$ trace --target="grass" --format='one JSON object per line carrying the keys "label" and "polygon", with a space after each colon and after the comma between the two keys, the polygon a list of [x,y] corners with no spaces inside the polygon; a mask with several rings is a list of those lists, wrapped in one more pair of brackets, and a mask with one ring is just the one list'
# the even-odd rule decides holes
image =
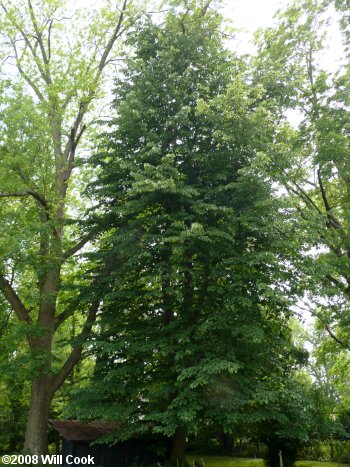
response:
{"label": "grass", "polygon": [[191,463],[194,460],[201,463],[202,459],[205,467],[254,467],[252,466],[260,467],[264,467],[264,463],[259,459],[241,459],[229,457],[214,457],[210,456],[206,457],[196,456],[188,456],[187,460]]}
{"label": "grass", "polygon": [[[194,460],[201,462],[201,458],[204,462],[203,467],[264,467],[264,462],[260,459],[247,459],[227,457],[210,457],[192,456],[188,456],[187,460],[190,462]],[[296,467],[349,467],[349,464],[344,464],[328,462],[304,461],[299,461],[296,463]]]}
{"label": "grass", "polygon": [[300,461],[296,463],[296,466],[299,467],[347,467],[350,465],[348,464],[344,464],[329,462],[324,462],[304,461]]}

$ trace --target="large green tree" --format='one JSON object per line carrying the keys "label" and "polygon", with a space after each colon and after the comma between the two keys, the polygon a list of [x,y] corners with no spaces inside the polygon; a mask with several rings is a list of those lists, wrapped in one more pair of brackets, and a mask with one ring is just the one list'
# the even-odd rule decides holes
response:
{"label": "large green tree", "polygon": [[283,225],[278,223],[278,202],[273,196],[270,183],[259,171],[258,154],[267,150],[274,133],[274,117],[262,100],[263,88],[249,86],[249,74],[245,63],[224,49],[220,15],[205,1],[177,2],[162,24],[143,23],[131,44],[135,49],[134,56],[128,61],[121,79],[116,82],[114,108],[118,110],[101,142],[99,153],[94,159],[99,178],[91,189],[98,194],[99,204],[92,217],[92,223],[104,231],[104,240],[94,261],[103,263],[112,257],[116,267],[104,280],[112,284],[110,293],[104,297],[100,325],[101,333],[90,343],[98,356],[94,378],[89,388],[80,394],[80,416],[91,418],[103,417],[125,422],[118,434],[127,437],[138,431],[151,429],[172,438],[171,458],[183,459],[186,435],[197,432],[201,420],[213,421],[228,433],[240,420],[268,418],[268,412],[258,404],[267,401],[283,381],[283,366],[291,351],[286,323],[287,309],[286,288],[282,281],[289,278],[282,245]]}
{"label": "large green tree", "polygon": [[[24,448],[34,454],[47,452],[47,422],[52,398],[81,357],[83,340],[95,319],[100,304],[91,293],[83,298],[73,290],[75,285],[91,281],[83,261],[75,259],[75,255],[86,245],[90,238],[84,234],[79,224],[84,208],[78,188],[84,185],[84,172],[76,169],[81,158],[86,156],[87,147],[81,146],[98,99],[102,96],[101,92],[106,66],[119,56],[116,49],[122,34],[130,23],[131,2],[125,0],[113,5],[108,1],[100,8],[80,11],[60,0],[32,0],[0,2],[1,53],[3,62],[1,79],[0,172],[0,256],[0,290],[5,301],[1,301],[1,315],[12,329],[15,340],[22,347],[20,352],[13,351],[11,357],[15,365],[23,364],[23,372],[31,382],[30,406]],[[62,346],[62,340],[67,333],[61,333],[65,322],[78,313],[81,317],[77,322],[77,339],[70,345]],[[24,338],[28,343],[27,360],[21,360]]]}

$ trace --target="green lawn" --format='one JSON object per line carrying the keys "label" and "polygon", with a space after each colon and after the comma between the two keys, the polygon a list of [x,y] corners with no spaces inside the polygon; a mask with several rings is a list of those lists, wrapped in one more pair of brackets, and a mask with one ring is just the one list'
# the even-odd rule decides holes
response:
{"label": "green lawn", "polygon": [[[204,460],[204,467],[264,467],[263,461],[259,459],[247,459],[224,457],[213,457],[205,456],[207,457],[195,456],[188,456],[188,461],[190,462],[194,460],[199,461]],[[297,467],[349,467],[349,464],[343,464],[327,462],[303,461],[298,461],[296,464]]]}
{"label": "green lawn", "polygon": [[195,456],[188,456],[187,461],[191,462],[194,460],[201,462],[203,459],[205,467],[248,467],[252,466],[262,467],[264,466],[263,462],[259,459],[242,459],[227,457],[213,457],[205,456],[207,457]]}

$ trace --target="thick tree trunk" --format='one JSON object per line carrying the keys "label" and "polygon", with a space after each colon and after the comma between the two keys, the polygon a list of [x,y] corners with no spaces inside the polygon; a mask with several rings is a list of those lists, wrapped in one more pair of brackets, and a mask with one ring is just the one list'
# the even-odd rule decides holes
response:
{"label": "thick tree trunk", "polygon": [[178,427],[175,432],[171,445],[170,460],[175,461],[181,461],[185,459],[186,447],[186,429],[183,427]]}
{"label": "thick tree trunk", "polygon": [[219,440],[223,450],[230,453],[233,451],[234,441],[233,435],[225,433],[226,432],[221,432],[219,435]]}
{"label": "thick tree trunk", "polygon": [[34,455],[46,454],[48,451],[48,439],[47,435],[49,414],[52,397],[53,395],[51,389],[50,379],[46,376],[36,378],[32,383],[30,407],[27,424],[24,448],[24,451]]}

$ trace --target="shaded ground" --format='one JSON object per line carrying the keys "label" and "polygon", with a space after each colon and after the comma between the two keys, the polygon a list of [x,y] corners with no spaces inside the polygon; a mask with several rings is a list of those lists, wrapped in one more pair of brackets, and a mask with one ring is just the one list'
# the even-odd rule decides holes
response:
{"label": "shaded ground", "polygon": [[[243,459],[227,457],[192,456],[188,456],[187,459],[190,462],[194,460],[201,462],[202,459],[204,463],[202,467],[264,467],[264,462],[260,459]],[[349,467],[350,464],[344,464],[327,462],[305,461],[298,461],[296,464],[297,467]]]}

